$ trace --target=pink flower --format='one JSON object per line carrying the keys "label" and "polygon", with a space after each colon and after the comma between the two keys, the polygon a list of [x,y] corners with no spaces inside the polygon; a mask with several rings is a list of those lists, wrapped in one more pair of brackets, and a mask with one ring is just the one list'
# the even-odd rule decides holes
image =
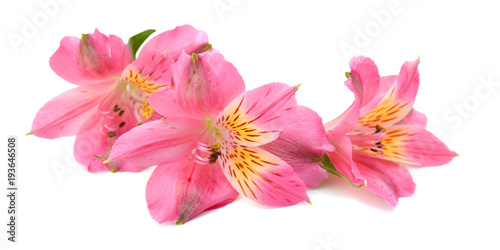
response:
{"label": "pink flower", "polygon": [[86,166],[90,172],[107,170],[116,171],[136,171],[141,170],[127,162],[119,161],[104,165],[101,160],[93,156],[105,156],[117,138],[137,124],[154,118],[154,113],[148,103],[147,99],[150,94],[170,85],[172,75],[171,66],[183,50],[192,52],[207,47],[208,39],[204,32],[195,30],[192,26],[185,25],[158,35],[144,46],[137,60],[132,61],[133,54],[127,45],[119,38],[113,35],[107,36],[102,34],[96,29],[93,34],[82,35],[81,39],[76,37],[67,37],[63,38],[58,49],[50,59],[50,65],[54,72],[67,81],[78,86],[52,99],[39,110],[33,122],[31,134],[39,137],[52,139],[67,136],[77,135],[74,150],[75,159],[80,163]]}
{"label": "pink flower", "polygon": [[173,83],[170,87],[151,95],[149,101],[154,110],[165,118],[138,126],[120,137],[114,144],[108,161],[124,159],[138,166],[145,167],[158,164],[147,185],[146,196],[151,216],[159,222],[171,222],[184,223],[203,211],[221,207],[233,201],[240,194],[260,204],[275,207],[289,206],[308,200],[305,186],[315,186],[326,177],[326,171],[319,167],[324,151],[333,149],[328,141],[320,118],[314,111],[297,105],[294,95],[298,88],[279,83],[272,83],[244,93],[245,84],[235,68],[217,52],[207,52],[197,55],[182,54],[173,67]]}
{"label": "pink flower", "polygon": [[456,156],[455,152],[449,150],[447,146],[426,129],[426,119],[425,115],[414,110],[413,106],[419,85],[418,60],[404,63],[399,74],[390,76],[380,77],[376,66],[371,59],[361,56],[353,58],[350,62],[351,71],[345,83],[348,88],[354,92],[356,99],[352,106],[339,117],[325,125],[330,142],[335,146],[336,150],[327,154],[334,166],[336,172],[356,185],[366,184],[364,188],[382,197],[392,206],[396,206],[398,198],[412,196],[415,186],[408,170],[401,166],[416,166],[421,167],[442,165],[448,163]]}

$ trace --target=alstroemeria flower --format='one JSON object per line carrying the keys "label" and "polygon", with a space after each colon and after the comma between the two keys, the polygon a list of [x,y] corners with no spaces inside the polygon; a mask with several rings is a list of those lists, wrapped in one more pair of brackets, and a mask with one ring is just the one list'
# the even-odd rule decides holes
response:
{"label": "alstroemeria flower", "polygon": [[93,34],[82,35],[81,39],[76,37],[67,37],[63,38],[58,49],[50,59],[50,65],[54,72],[67,81],[79,86],[52,99],[39,110],[33,122],[31,134],[40,137],[52,139],[60,137],[77,135],[74,148],[74,155],[76,160],[87,167],[90,172],[106,170],[117,171],[136,171],[141,170],[128,162],[119,161],[103,165],[102,160],[93,156],[104,156],[110,151],[111,147],[118,137],[138,124],[153,118],[154,113],[147,101],[149,95],[169,85],[172,77],[171,66],[183,50],[193,52],[205,48],[209,42],[207,36],[204,32],[196,30],[192,26],[185,25],[163,33],[155,37],[143,47],[137,60],[132,61],[131,49],[119,38],[113,35],[107,36],[102,34],[96,29]]}
{"label": "alstroemeria flower", "polygon": [[327,153],[337,172],[349,180],[355,185],[367,184],[363,187],[382,197],[392,206],[396,206],[398,198],[411,196],[414,192],[415,186],[408,170],[401,166],[436,166],[446,164],[456,156],[446,145],[426,129],[426,119],[425,115],[414,110],[413,106],[419,85],[418,60],[404,63],[398,75],[380,77],[376,66],[371,59],[361,56],[353,58],[350,62],[351,71],[345,84],[355,95],[356,100],[346,112],[334,120],[325,125],[329,139],[336,148],[334,152]]}
{"label": "alstroemeria flower", "polygon": [[319,167],[324,151],[334,149],[327,139],[320,117],[313,110],[296,105],[295,94],[297,88],[280,83],[272,83],[244,93],[245,86],[243,80],[233,65],[225,60],[219,52],[206,52],[198,55],[182,54],[173,67],[173,86],[151,95],[149,99],[150,105],[165,118],[138,126],[120,137],[114,144],[108,161],[124,159],[141,166],[158,165],[147,184],[146,196],[149,209],[153,218],[159,222],[171,222],[184,223],[203,211],[220,207],[230,203],[240,194],[263,205],[278,207],[293,205],[308,199],[305,186],[315,186],[326,177],[326,172]]}

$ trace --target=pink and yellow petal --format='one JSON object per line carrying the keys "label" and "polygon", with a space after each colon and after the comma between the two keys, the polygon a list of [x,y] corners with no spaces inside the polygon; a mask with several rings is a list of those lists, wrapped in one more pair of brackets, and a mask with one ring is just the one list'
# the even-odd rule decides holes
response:
{"label": "pink and yellow petal", "polygon": [[153,219],[160,223],[167,222],[175,222],[178,224],[182,224],[188,221],[202,212],[224,206],[235,200],[238,195],[236,191],[226,179],[219,166],[215,165],[200,165],[191,159],[186,158],[181,160],[157,166],[147,184],[146,193],[146,199],[150,213]]}
{"label": "pink and yellow petal", "polygon": [[290,165],[298,176],[303,180],[307,187],[314,187],[327,177],[327,171],[318,165],[322,162],[323,156],[325,151],[332,151],[335,149],[328,140],[320,118],[317,113],[310,109],[302,106],[297,106],[297,114],[292,124],[282,131],[277,139],[259,147],[275,155]]}
{"label": "pink and yellow petal", "polygon": [[[397,123],[407,115],[412,110],[419,84],[419,77],[418,68],[419,60],[411,62],[406,62],[401,68],[400,73],[397,77],[396,83],[390,88],[382,101],[371,111],[361,117],[358,126],[362,126],[366,128],[375,128],[375,126],[387,127]],[[393,76],[384,80],[390,82],[393,80]],[[384,83],[384,90],[389,84]],[[380,96],[384,93],[378,93],[377,96]]]}
{"label": "pink and yellow petal", "polygon": [[98,86],[112,85],[120,75],[125,67],[132,61],[130,50],[123,42],[120,38],[112,35],[108,37],[102,34],[97,30],[92,34],[84,34],[81,39],[74,37],[66,37],[61,40],[60,46],[50,59],[50,65],[54,72],[67,81],[74,84],[81,85],[100,85]]}
{"label": "pink and yellow petal", "polygon": [[127,93],[126,98],[132,108],[132,110],[138,121],[143,121],[149,119],[152,115],[154,111],[149,105],[148,98],[151,94],[159,91],[166,87],[170,86],[172,79],[172,73],[171,68],[173,61],[171,58],[162,53],[157,53],[152,51],[140,57],[127,67],[122,74],[120,80],[122,87]]}
{"label": "pink and yellow petal", "polygon": [[266,144],[278,138],[280,132],[286,128],[294,120],[296,113],[296,101],[294,96],[298,87],[293,87],[280,83],[271,83],[250,91],[245,92],[233,100],[217,117],[214,122],[214,126],[220,134],[223,143],[234,143],[247,146],[257,146]]}
{"label": "pink and yellow petal", "polygon": [[242,195],[260,204],[273,207],[281,207],[294,205],[302,201],[309,201],[306,192],[306,186],[302,180],[294,173],[293,169],[285,162],[274,155],[264,150],[257,147],[248,147],[241,145],[223,145],[220,150],[221,154],[218,161],[226,177],[235,189]]}
{"label": "pink and yellow petal", "polygon": [[398,125],[388,128],[385,132],[386,136],[380,141],[383,147],[383,153],[382,158],[402,164],[425,167],[423,166],[436,166],[445,164],[451,161],[457,154],[449,149],[447,146],[431,133],[423,128],[405,125]]}

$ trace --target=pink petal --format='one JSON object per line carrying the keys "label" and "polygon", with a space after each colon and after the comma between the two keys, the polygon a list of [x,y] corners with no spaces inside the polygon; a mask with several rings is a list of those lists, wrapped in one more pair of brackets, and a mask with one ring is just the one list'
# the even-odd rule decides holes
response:
{"label": "pink petal", "polygon": [[409,61],[405,62],[401,68],[397,81],[396,86],[396,91],[395,89],[397,99],[402,102],[409,102],[413,104],[415,100],[415,97],[418,91],[419,83],[419,77],[418,66],[420,62],[420,59],[413,61]]}
{"label": "pink petal", "polygon": [[288,126],[293,120],[296,114],[296,106],[295,93],[298,87],[291,87],[285,84],[279,83],[270,83],[242,94],[236,98],[221,111],[215,120],[215,126],[221,134],[225,141],[247,146],[259,146],[270,142],[278,138],[280,132]]}
{"label": "pink petal", "polygon": [[402,120],[397,123],[396,125],[411,125],[417,127],[426,128],[427,120],[425,114],[419,112],[414,109],[411,110],[409,114],[405,116]]}
{"label": "pink petal", "polygon": [[152,51],[156,51],[165,52],[175,61],[179,57],[183,50],[190,55],[200,49],[208,45],[208,37],[206,33],[195,29],[189,25],[182,25],[184,26],[179,26],[172,30],[167,31],[160,34],[154,37],[148,42],[144,45],[140,52],[140,56],[148,53]]}
{"label": "pink petal", "polygon": [[353,86],[358,93],[360,100],[360,109],[363,109],[367,104],[371,102],[378,92],[380,83],[380,78],[377,67],[373,61],[369,58],[362,56],[352,58],[349,64],[351,69],[349,78],[352,79]]}
{"label": "pink petal", "polygon": [[238,194],[228,182],[217,165],[199,165],[193,160],[186,158],[175,162],[159,165],[154,171],[147,184],[146,193],[146,199],[151,216],[160,223],[167,222],[176,222],[179,224],[186,222],[204,211],[221,207],[232,202],[236,198]]}
{"label": "pink petal", "polygon": [[303,180],[307,187],[315,187],[328,176],[327,171],[319,166],[322,160],[325,151],[331,151],[335,150],[328,140],[320,118],[317,113],[310,109],[302,106],[297,106],[297,114],[294,121],[286,128],[282,131],[277,139],[259,147],[275,155],[290,165],[298,176]]}
{"label": "pink petal", "polygon": [[[367,113],[364,111],[360,112],[364,115],[360,119],[358,126],[359,128],[360,126],[373,129],[376,125],[383,127],[388,127],[398,122],[406,116],[412,109],[418,89],[419,83],[419,77],[418,68],[419,60],[411,62],[407,62],[401,67],[401,71],[397,78],[396,84],[389,88],[387,93],[382,101],[377,104],[373,109]],[[388,82],[382,85],[384,90],[388,87],[393,80],[393,76],[384,80]],[[377,97],[384,95],[384,93],[378,92]],[[370,105],[376,104],[373,100]]]}
{"label": "pink petal", "polygon": [[105,164],[103,162],[107,158],[99,159],[94,156],[103,157],[108,154],[117,139],[126,132],[135,127],[138,122],[129,104],[123,101],[122,95],[125,93],[119,88],[108,94],[107,98],[101,102],[97,114],[100,120],[96,121],[85,121],[84,126],[93,127],[78,135],[75,142],[74,151],[75,158],[78,162],[87,167],[90,172],[113,171],[127,171],[136,172],[143,169],[123,161],[117,161]]}
{"label": "pink petal", "polygon": [[374,97],[360,110],[360,117],[364,116],[367,114],[380,104],[388,94],[389,92],[396,84],[398,77],[397,75],[392,75],[390,76],[384,76],[380,78],[380,82],[379,86],[378,91]]}
{"label": "pink petal", "polygon": [[40,137],[52,139],[65,136],[72,136],[88,129],[90,126],[81,126],[87,121],[94,123],[99,119],[98,106],[100,102],[104,99],[108,89],[101,89],[90,87],[78,87],[62,93],[46,103],[37,113],[33,122],[30,134]]}
{"label": "pink petal", "polygon": [[389,161],[375,159],[355,153],[353,157],[358,167],[361,174],[366,180],[367,184],[363,187],[381,197],[394,207],[398,205],[398,198],[412,196],[415,189],[415,185],[412,179],[411,175],[407,169]]}
{"label": "pink petal", "polygon": [[[330,137],[343,136],[357,125],[361,113],[376,106],[381,99],[374,100],[378,93],[380,82],[380,77],[378,73],[378,69],[374,62],[369,58],[358,56],[351,59],[350,64],[351,71],[349,74],[349,78],[345,81],[345,85],[355,94],[355,101],[345,112],[335,119],[325,124],[325,128]],[[375,101],[378,103],[372,104]],[[382,99],[385,95],[381,97]]]}
{"label": "pink petal", "polygon": [[102,135],[97,127],[93,129],[81,134],[77,135],[74,146],[74,156],[76,161],[86,167],[89,172],[96,173],[106,171],[133,172],[137,172],[143,169],[123,160],[116,161],[105,164],[102,162],[107,158],[100,159],[95,156],[101,157],[105,156],[111,149],[111,145],[107,142],[111,139],[106,135]]}
{"label": "pink petal", "polygon": [[417,166],[436,166],[445,164],[451,161],[456,155],[456,153],[450,150],[447,146],[431,133],[424,128],[406,125],[396,125],[386,129],[385,134],[387,135],[381,141],[383,148],[383,158],[389,160],[399,163]]}
{"label": "pink petal", "polygon": [[93,34],[82,35],[82,39],[75,37],[66,37],[61,40],[60,46],[50,59],[50,65],[53,71],[68,82],[79,85],[94,85],[99,84],[99,86],[108,85],[112,85],[120,75],[125,67],[132,61],[130,50],[123,42],[120,38],[112,35],[108,37],[102,34],[96,29]]}
{"label": "pink petal", "polygon": [[171,89],[166,89],[150,96],[149,101],[154,110],[166,117],[187,117],[198,118],[203,117],[212,119],[231,101],[237,96],[244,91],[245,86],[243,80],[233,65],[225,60],[223,56],[216,52],[208,52],[195,56],[189,56],[183,53],[173,67],[173,77],[175,86]]}
{"label": "pink petal", "polygon": [[361,99],[360,95],[354,86],[353,83],[352,77],[351,77],[345,81],[345,85],[353,92],[355,96],[355,100],[351,106],[339,116],[333,120],[329,122],[324,125],[328,135],[331,138],[344,135],[355,127],[358,123],[360,115],[360,110],[359,110]]}
{"label": "pink petal", "polygon": [[346,135],[334,137],[329,139],[335,148],[335,151],[331,152],[325,152],[339,173],[346,178],[351,181],[351,184],[356,186],[364,184],[365,181],[363,177],[360,173],[355,163],[352,158],[352,145],[350,140]]}
{"label": "pink petal", "polygon": [[201,131],[204,125],[203,121],[190,119],[167,118],[166,120],[162,120],[152,121],[138,126],[118,138],[113,146],[107,162],[124,159],[139,167],[147,167],[163,163],[176,161],[188,157],[196,145],[196,137]]}
{"label": "pink petal", "polygon": [[228,146],[223,143],[220,152],[222,153],[218,161],[226,177],[235,189],[242,195],[260,204],[275,207],[280,207],[293,205],[303,201],[309,201],[306,192],[306,187],[304,183],[294,172],[292,168],[285,162],[274,155],[258,147],[248,147],[241,145],[233,144]]}

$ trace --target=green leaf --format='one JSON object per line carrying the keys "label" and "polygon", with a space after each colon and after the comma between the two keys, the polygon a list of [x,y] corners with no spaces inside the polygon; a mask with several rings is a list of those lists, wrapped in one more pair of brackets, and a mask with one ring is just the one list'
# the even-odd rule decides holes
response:
{"label": "green leaf", "polygon": [[350,180],[337,171],[335,167],[327,155],[325,155],[323,156],[322,165],[319,166],[331,173],[340,177],[345,180],[351,185],[354,187],[359,188],[363,186],[363,184],[359,185],[353,185],[351,180]]}
{"label": "green leaf", "polygon": [[155,30],[153,29],[148,29],[133,36],[129,38],[127,45],[129,48],[132,54],[132,59],[135,60],[136,58],[136,54],[140,47],[144,42],[151,34],[155,32]]}

